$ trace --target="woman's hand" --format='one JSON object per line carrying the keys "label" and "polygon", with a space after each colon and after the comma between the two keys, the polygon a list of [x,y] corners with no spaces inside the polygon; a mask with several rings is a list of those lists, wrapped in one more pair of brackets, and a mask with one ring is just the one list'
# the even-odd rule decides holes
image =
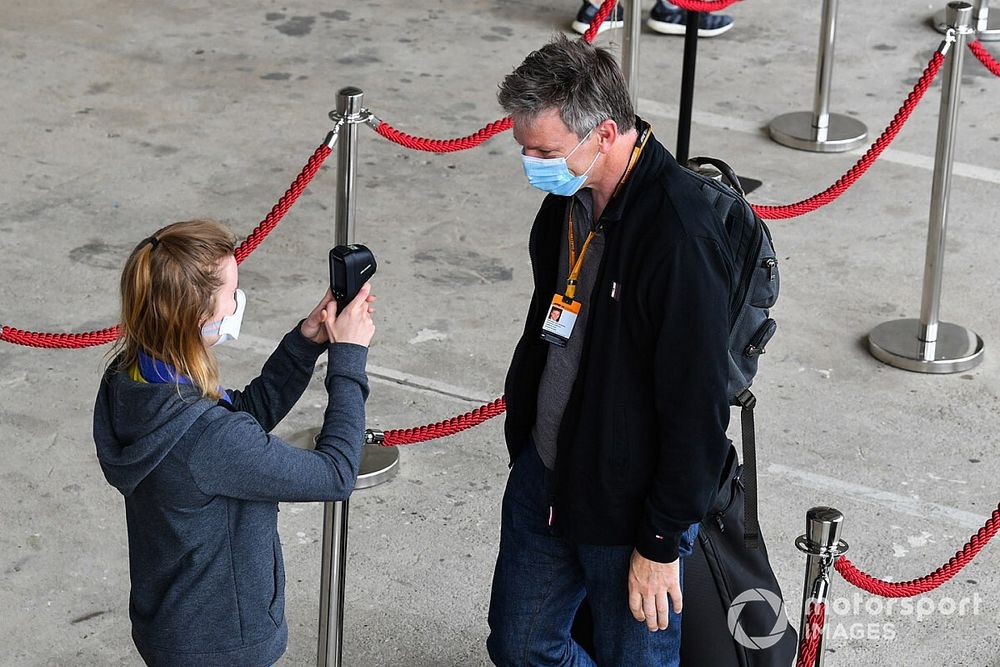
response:
{"label": "woman's hand", "polygon": [[301,335],[315,344],[324,344],[328,342],[329,338],[325,327],[323,323],[323,310],[331,303],[335,303],[332,292],[329,288],[320,302],[303,322],[300,328]]}
{"label": "woman's hand", "polygon": [[[300,328],[301,335],[315,344],[326,344],[330,340],[327,328],[324,323],[324,310],[332,304],[331,310],[335,316],[336,310],[336,302],[329,287],[323,298],[303,322]],[[377,297],[370,295],[367,298],[368,303],[374,302]],[[370,312],[374,312],[373,308]]]}
{"label": "woman's hand", "polygon": [[357,296],[337,315],[335,302],[331,300],[321,311],[322,322],[325,326],[325,333],[329,340],[338,343],[351,343],[368,347],[375,333],[375,327],[371,316],[374,311],[370,304],[375,301],[375,296],[370,294],[370,284],[366,283],[360,290]]}

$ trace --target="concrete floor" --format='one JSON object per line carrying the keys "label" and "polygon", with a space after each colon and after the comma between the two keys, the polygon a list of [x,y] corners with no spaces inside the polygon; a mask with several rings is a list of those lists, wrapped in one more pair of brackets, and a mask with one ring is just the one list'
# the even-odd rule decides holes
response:
{"label": "concrete floor", "polygon": [[[18,328],[79,332],[115,323],[119,269],[133,243],[165,223],[197,216],[216,216],[245,236],[272,206],[327,131],[337,88],[357,84],[374,112],[404,131],[440,137],[463,135],[498,117],[495,83],[572,19],[577,3],[518,0],[428,0],[420,3],[218,0],[211,2],[43,1],[5,4],[0,22],[0,203],[0,321]],[[998,499],[1000,292],[997,239],[1000,174],[1000,82],[971,58],[965,70],[942,316],[976,330],[987,341],[987,358],[975,371],[949,376],[916,375],[886,367],[867,355],[862,338],[878,322],[918,313],[940,83],[934,86],[892,149],[843,199],[805,218],[773,223],[784,288],[775,315],[780,327],[758,377],[762,525],[788,606],[798,608],[804,560],[793,546],[809,506],[832,505],[843,511],[852,560],[875,575],[903,580],[925,575],[944,563],[988,517]],[[371,425],[386,428],[423,424],[457,414],[498,395],[530,292],[526,234],[541,195],[526,185],[509,133],[478,150],[441,156],[404,151],[362,128],[357,236],[380,257],[378,335],[372,350]],[[122,498],[102,480],[91,437],[91,409],[106,350],[42,351],[1,344],[0,349],[0,610],[0,663],[12,665],[132,665],[140,662],[129,638],[127,553]],[[500,419],[460,436],[403,450],[399,477],[352,500],[345,662],[350,665],[462,666],[485,664],[486,612],[506,468]],[[692,152],[719,156],[765,184],[750,200],[787,204],[827,187],[858,157],[787,150],[769,141],[763,128],[777,114],[810,107],[819,19],[818,3],[747,1],[734,8],[735,29],[701,45]],[[926,618],[882,613],[864,604],[833,616],[827,665],[1000,665],[1000,544],[992,544],[958,577],[928,596],[937,611]],[[253,376],[278,337],[309,311],[326,287],[325,249],[331,244],[335,173],[332,159],[286,219],[240,271],[249,300],[243,338],[222,354],[226,382],[235,387]],[[908,1],[842,4],[832,107],[862,119],[876,135],[888,123],[941,39],[925,22],[940,4]],[[288,578],[289,649],[281,665],[309,665],[315,662],[321,507],[288,503],[280,515]],[[640,107],[666,145],[673,146],[682,40],[646,33],[642,37]],[[279,430],[288,437],[317,423],[324,397],[317,381]],[[855,591],[837,576],[831,593],[850,608]],[[960,616],[948,603],[978,600]],[[599,38],[617,47],[620,32]]]}

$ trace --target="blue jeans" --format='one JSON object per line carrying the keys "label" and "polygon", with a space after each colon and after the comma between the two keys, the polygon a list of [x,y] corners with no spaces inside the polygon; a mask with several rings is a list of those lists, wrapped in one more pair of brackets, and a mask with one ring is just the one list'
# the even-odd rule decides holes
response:
{"label": "blue jeans", "polygon": [[[628,574],[633,546],[580,545],[560,536],[557,530],[548,525],[551,476],[532,445],[516,459],[503,498],[500,548],[494,576],[489,615],[490,634],[486,644],[492,661],[502,667],[551,665],[565,667],[676,667],[679,663],[682,618],[670,609],[668,629],[650,633],[644,622],[636,621],[628,607]],[[585,595],[593,611],[595,656],[590,656],[571,636],[572,621]],[[696,523],[682,536],[680,548],[682,578],[684,557],[691,553],[698,528]]]}

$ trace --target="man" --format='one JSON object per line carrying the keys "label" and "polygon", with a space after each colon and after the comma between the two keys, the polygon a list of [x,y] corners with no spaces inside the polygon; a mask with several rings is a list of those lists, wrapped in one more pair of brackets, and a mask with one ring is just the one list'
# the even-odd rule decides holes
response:
{"label": "man", "polygon": [[[727,347],[732,260],[720,224],[693,179],[652,136],[649,125],[634,115],[623,76],[609,51],[561,37],[532,54],[500,85],[499,102],[514,118],[514,137],[523,147],[524,170],[531,184],[550,193],[540,207],[529,240],[535,288],[522,338],[516,348],[506,382],[507,411],[506,438],[512,464],[502,509],[501,540],[491,599],[489,653],[497,665],[646,666],[679,664],[682,557],[690,554],[699,524],[714,498],[728,446]],[[589,656],[569,635],[574,615],[585,596],[593,610],[595,655]],[[563,327],[552,327],[547,317],[555,305],[564,310]]]}
{"label": "man", "polygon": [[[656,0],[647,20],[647,26],[654,32],[671,35],[685,35],[687,12],[666,0]],[[727,15],[700,12],[698,37],[716,37],[726,32],[733,27],[733,18]],[[596,15],[600,5],[599,0],[583,0],[583,3],[571,25],[572,29],[581,34],[585,34]],[[599,34],[609,29],[622,28],[624,23],[624,10],[620,2],[598,30]]]}

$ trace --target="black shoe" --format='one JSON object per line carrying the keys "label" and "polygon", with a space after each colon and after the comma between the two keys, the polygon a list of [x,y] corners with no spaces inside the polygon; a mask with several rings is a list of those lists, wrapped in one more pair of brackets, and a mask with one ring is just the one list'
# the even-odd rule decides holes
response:
{"label": "black shoe", "polygon": [[[598,12],[599,8],[587,0],[583,0],[583,4],[571,26],[574,31],[580,34],[585,34],[590,27],[592,21]],[[598,30],[599,34],[609,29],[618,29],[623,27],[623,9],[620,2],[618,3],[610,16],[604,22]]]}

